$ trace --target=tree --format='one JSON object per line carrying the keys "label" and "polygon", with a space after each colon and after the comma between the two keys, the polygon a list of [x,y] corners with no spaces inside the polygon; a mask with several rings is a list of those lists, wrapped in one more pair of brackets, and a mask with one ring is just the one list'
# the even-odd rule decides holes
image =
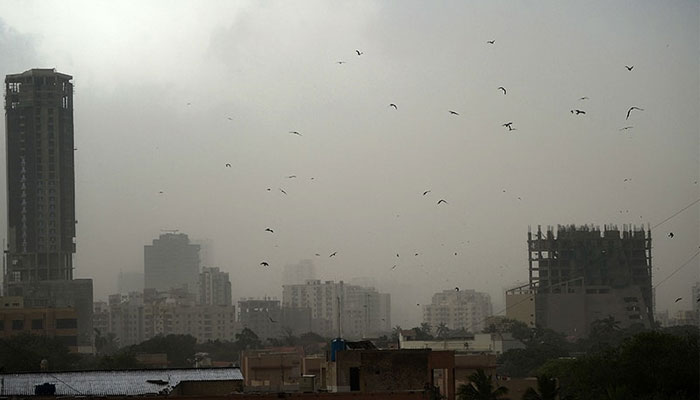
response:
{"label": "tree", "polygon": [[0,339],[0,368],[7,372],[32,371],[39,371],[42,360],[46,359],[50,370],[57,371],[71,369],[72,365],[77,362],[78,356],[69,352],[68,347],[59,339],[55,337],[43,336],[26,333],[22,333],[5,339]]}
{"label": "tree", "polygon": [[399,325],[396,325],[392,330],[391,336],[391,340],[396,343],[397,342],[399,341],[399,336],[402,329]]}
{"label": "tree", "polygon": [[195,350],[196,339],[190,335],[175,335],[171,334],[166,336],[159,335],[154,337],[139,344],[130,347],[130,350],[135,353],[166,353],[168,358],[168,364],[172,367],[187,367],[191,366]]}
{"label": "tree", "polygon": [[240,350],[244,350],[257,349],[262,347],[262,344],[258,336],[252,330],[248,328],[244,328],[241,332],[235,335],[237,348]]}
{"label": "tree", "polygon": [[113,332],[108,333],[104,337],[99,329],[95,328],[95,337],[94,339],[97,355],[109,355],[113,354],[117,352],[119,348],[119,340]]}
{"label": "tree", "polygon": [[537,390],[530,387],[526,390],[522,398],[524,400],[556,400],[560,391],[555,378],[552,378],[546,375],[541,375],[537,377]]}
{"label": "tree", "polygon": [[445,339],[449,337],[450,331],[449,327],[443,322],[441,322],[436,329],[436,334],[439,339]]}
{"label": "tree", "polygon": [[502,386],[495,388],[492,379],[492,375],[486,375],[483,369],[477,369],[477,371],[469,376],[470,383],[466,385],[461,385],[457,392],[458,400],[490,400],[505,399],[504,396],[508,393],[508,389],[506,387]]}

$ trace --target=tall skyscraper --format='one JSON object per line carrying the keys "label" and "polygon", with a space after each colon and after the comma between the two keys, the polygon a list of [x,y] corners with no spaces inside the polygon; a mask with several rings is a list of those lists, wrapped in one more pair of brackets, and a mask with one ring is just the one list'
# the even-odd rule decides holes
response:
{"label": "tall skyscraper", "polygon": [[5,81],[6,151],[7,173],[7,246],[5,250],[6,264],[3,282],[6,295],[23,297],[25,307],[30,309],[74,308],[76,315],[77,338],[66,345],[89,350],[92,342],[92,279],[73,279],[73,258],[76,248],[73,100],[72,77],[49,69],[32,69],[20,74],[7,75]]}
{"label": "tall skyscraper", "polygon": [[162,292],[175,288],[187,287],[188,292],[197,294],[199,275],[199,245],[191,244],[187,234],[173,232],[161,234],[159,238],[153,240],[153,244],[144,246],[145,288],[152,288]]}
{"label": "tall skyscraper", "polygon": [[8,221],[7,229],[8,249],[8,263],[5,275],[6,288],[16,283],[49,280],[71,280],[73,275],[73,254],[75,250],[75,223],[74,150],[73,123],[73,92],[72,77],[49,69],[33,69],[20,74],[8,75],[5,80],[6,142]]}

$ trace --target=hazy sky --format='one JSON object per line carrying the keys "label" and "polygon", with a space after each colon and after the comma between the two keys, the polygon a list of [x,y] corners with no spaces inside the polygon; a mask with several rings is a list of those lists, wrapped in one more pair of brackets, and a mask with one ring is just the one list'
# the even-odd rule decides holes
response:
{"label": "hazy sky", "polygon": [[[214,264],[231,273],[234,299],[244,296],[281,296],[281,267],[307,257],[314,260],[321,279],[375,278],[379,289],[392,293],[393,324],[412,325],[421,321],[421,307],[434,292],[457,286],[490,293],[496,313],[504,307],[503,289],[527,280],[527,226],[567,224],[658,224],[700,197],[700,79],[699,1],[498,2],[494,1],[220,1],[1,1],[0,6],[0,73],[4,75],[42,66],[74,76],[77,218],[76,277],[93,277],[96,300],[115,291],[118,272],[143,270],[143,247],[165,229],[177,229],[195,239],[210,239]],[[652,230],[655,285],[698,252],[700,202]],[[690,285],[699,279],[699,257],[656,288],[657,310],[691,308]],[[643,108],[624,120],[631,106]],[[586,110],[586,115],[572,115],[571,109]],[[512,121],[515,131],[500,126]],[[2,227],[7,219],[3,200]],[[271,268],[257,266],[264,259]]]}

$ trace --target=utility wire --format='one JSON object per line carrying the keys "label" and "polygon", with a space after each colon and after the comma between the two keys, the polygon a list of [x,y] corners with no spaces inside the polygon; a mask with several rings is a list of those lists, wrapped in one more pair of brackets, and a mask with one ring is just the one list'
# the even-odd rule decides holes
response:
{"label": "utility wire", "polygon": [[662,221],[651,227],[651,229],[653,229],[663,224],[676,216],[700,201],[700,198],[699,198],[673,214]]}

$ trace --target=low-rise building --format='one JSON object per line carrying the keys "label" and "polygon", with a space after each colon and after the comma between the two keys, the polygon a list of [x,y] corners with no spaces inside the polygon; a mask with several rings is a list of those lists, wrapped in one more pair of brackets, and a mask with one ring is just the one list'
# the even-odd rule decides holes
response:
{"label": "low-rise building", "polygon": [[10,307],[6,308],[0,308],[0,339],[2,339],[24,333],[53,337],[58,339],[69,348],[70,352],[77,352],[81,351],[78,341],[78,323],[76,310],[72,308],[29,308]]}

